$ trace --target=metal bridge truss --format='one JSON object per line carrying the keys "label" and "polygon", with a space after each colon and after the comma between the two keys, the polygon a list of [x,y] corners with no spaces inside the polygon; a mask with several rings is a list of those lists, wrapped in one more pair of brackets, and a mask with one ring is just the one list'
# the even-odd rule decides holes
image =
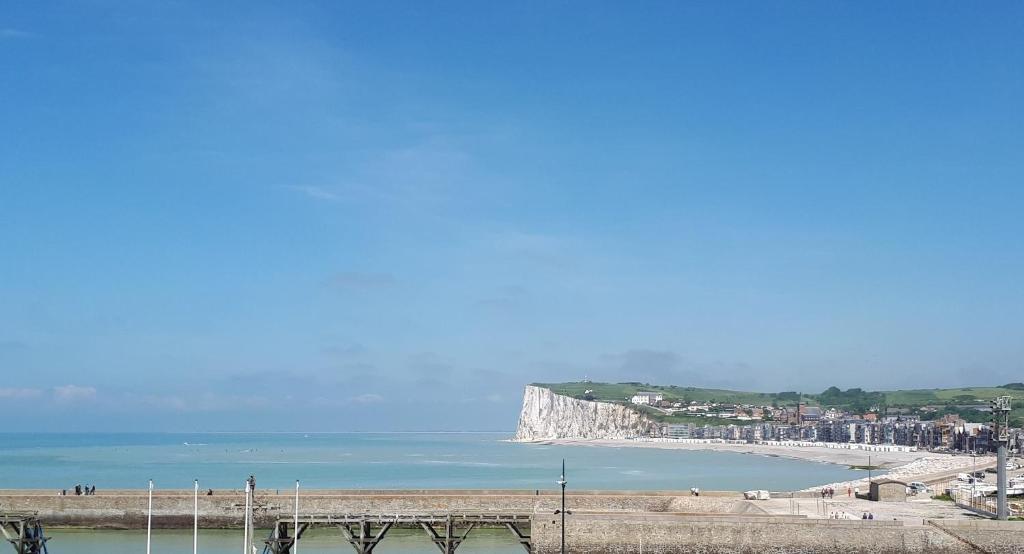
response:
{"label": "metal bridge truss", "polygon": [[357,554],[370,554],[392,528],[421,528],[442,554],[453,554],[474,528],[483,527],[508,529],[528,554],[532,552],[531,537],[522,530],[530,524],[531,516],[527,514],[408,514],[395,516],[379,515],[308,516],[299,518],[297,524],[295,518],[281,517],[276,521],[262,554],[291,554],[296,540],[313,526],[337,526],[347,541],[355,550]]}
{"label": "metal bridge truss", "polygon": [[36,513],[0,513],[0,533],[6,541],[12,545],[16,554],[47,554],[46,541],[50,539],[44,536],[43,526]]}

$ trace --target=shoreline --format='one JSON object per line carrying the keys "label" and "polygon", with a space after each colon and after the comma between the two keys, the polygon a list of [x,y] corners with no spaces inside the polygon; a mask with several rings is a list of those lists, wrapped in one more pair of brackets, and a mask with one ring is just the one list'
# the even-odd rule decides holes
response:
{"label": "shoreline", "polygon": [[[724,443],[648,442],[627,439],[547,439],[549,440],[520,441],[525,443],[616,448],[654,448],[672,450],[704,451],[725,452],[783,458],[853,467],[866,465],[870,455],[872,466],[889,478],[907,482],[917,480],[927,482],[938,482],[953,477],[958,473],[972,470],[975,466],[975,461],[971,456],[936,453],[924,451],[906,452],[879,452],[817,446],[790,446],[749,443]],[[817,490],[823,487],[867,487],[868,480],[866,476],[861,479],[816,485],[801,491]],[[983,469],[996,465],[995,456],[977,458],[976,468]]]}

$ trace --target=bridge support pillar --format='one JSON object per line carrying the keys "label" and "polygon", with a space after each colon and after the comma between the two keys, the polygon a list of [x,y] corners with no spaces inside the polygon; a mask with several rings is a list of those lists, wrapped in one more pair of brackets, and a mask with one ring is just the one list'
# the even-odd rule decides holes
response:
{"label": "bridge support pillar", "polygon": [[0,532],[6,541],[10,543],[17,554],[47,554],[46,542],[50,539],[44,536],[42,524],[40,520],[34,516],[8,516],[0,515]]}
{"label": "bridge support pillar", "polygon": [[531,536],[523,533],[515,523],[505,523],[506,526],[518,540],[521,546],[523,546],[528,554],[532,554]]}
{"label": "bridge support pillar", "polygon": [[374,549],[384,537],[393,524],[390,522],[383,523],[378,531],[374,533],[371,522],[364,520],[351,524],[343,524],[338,526],[347,540],[355,549],[358,554],[372,554]]}
{"label": "bridge support pillar", "polygon": [[285,520],[278,520],[275,525],[269,537],[266,541],[266,550],[271,554],[291,554],[295,543],[303,534],[310,525],[307,523],[301,523],[292,537],[289,533],[289,521]]}
{"label": "bridge support pillar", "polygon": [[442,554],[454,554],[457,548],[466,538],[476,525],[472,523],[469,526],[461,535],[457,533],[456,526],[450,515],[445,523],[444,535],[439,534],[436,530],[430,523],[422,522],[420,524],[434,543],[438,548]]}

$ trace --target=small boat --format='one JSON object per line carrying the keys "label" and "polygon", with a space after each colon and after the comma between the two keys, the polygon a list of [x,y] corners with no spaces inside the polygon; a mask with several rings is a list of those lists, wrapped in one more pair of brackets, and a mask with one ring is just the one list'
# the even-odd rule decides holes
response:
{"label": "small boat", "polygon": [[996,494],[997,489],[995,485],[979,485],[961,485],[953,489],[951,492],[958,496],[971,497],[978,497]]}
{"label": "small boat", "polygon": [[1024,495],[1024,479],[1014,479],[1009,482],[1007,489],[1006,496],[1019,496]]}

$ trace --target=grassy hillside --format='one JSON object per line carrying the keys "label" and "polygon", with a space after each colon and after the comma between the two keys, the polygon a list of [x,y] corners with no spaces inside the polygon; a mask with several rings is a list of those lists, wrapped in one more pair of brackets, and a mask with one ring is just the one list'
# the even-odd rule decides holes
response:
{"label": "grassy hillside", "polygon": [[634,394],[642,391],[661,392],[666,400],[674,402],[711,401],[722,403],[732,403],[753,404],[772,403],[773,394],[734,391],[717,389],[705,389],[686,387],[651,385],[640,383],[614,383],[574,382],[576,383],[558,383],[554,384],[534,383],[534,385],[547,388],[558,394],[579,398],[583,398],[585,391],[590,390],[594,399],[608,402],[627,401]]}
{"label": "grassy hillside", "polygon": [[[930,406],[938,408],[936,415],[956,413],[971,421],[988,421],[989,414],[971,409],[967,406],[986,404],[994,397],[1008,395],[1014,398],[1011,419],[1012,425],[1024,426],[1024,384],[1014,383],[999,387],[975,387],[944,389],[922,389],[879,391],[867,391],[860,389],[841,390],[833,386],[820,393],[781,392],[769,393],[656,385],[634,382],[616,383],[572,382],[568,383],[533,383],[561,395],[611,402],[627,402],[632,395],[641,391],[661,392],[667,401],[688,403],[692,401],[759,405],[794,406],[801,401],[825,407],[835,407],[861,413],[874,408],[907,408],[914,412],[923,407]],[[689,418],[682,416],[671,420],[696,419],[701,422],[712,423],[708,418]]]}

